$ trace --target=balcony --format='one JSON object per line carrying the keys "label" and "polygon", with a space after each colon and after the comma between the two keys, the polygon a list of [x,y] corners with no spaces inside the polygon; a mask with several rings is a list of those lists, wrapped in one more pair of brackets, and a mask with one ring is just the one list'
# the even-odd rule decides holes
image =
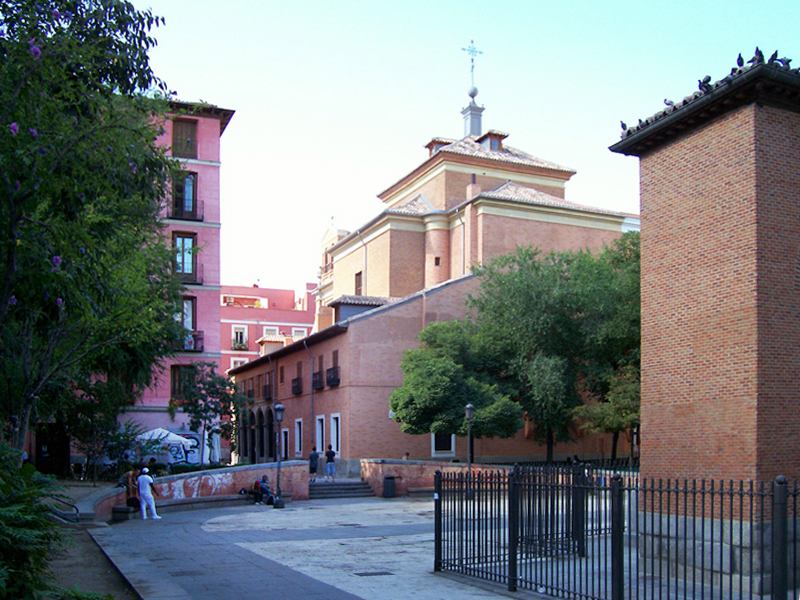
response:
{"label": "balcony", "polygon": [[302,378],[298,377],[293,379],[292,378],[291,387],[292,394],[297,395],[302,394],[303,390],[302,382]]}
{"label": "balcony", "polygon": [[324,375],[322,371],[312,373],[312,389],[317,390],[324,388]]}
{"label": "balcony", "polygon": [[181,282],[185,284],[203,285],[203,276],[204,268],[203,264],[198,264],[194,260],[191,268],[191,272],[179,272]]}
{"label": "balcony", "polygon": [[176,206],[172,205],[167,208],[167,218],[178,220],[193,221],[200,222],[204,221],[204,202],[200,201],[201,202],[196,202],[194,210],[185,210],[185,208],[181,206]]}
{"label": "balcony", "polygon": [[263,388],[263,396],[264,400],[271,400],[272,398],[271,390],[271,386],[269,385],[264,385]]}
{"label": "balcony", "polygon": [[184,336],[182,342],[179,342],[177,349],[186,352],[204,352],[204,331],[190,331]]}
{"label": "balcony", "polygon": [[232,350],[243,351],[247,351],[248,349],[248,344],[246,341],[242,341],[232,340],[231,344],[231,348]]}
{"label": "balcony", "polygon": [[336,366],[327,369],[326,374],[326,382],[328,386],[333,387],[340,385],[340,367]]}

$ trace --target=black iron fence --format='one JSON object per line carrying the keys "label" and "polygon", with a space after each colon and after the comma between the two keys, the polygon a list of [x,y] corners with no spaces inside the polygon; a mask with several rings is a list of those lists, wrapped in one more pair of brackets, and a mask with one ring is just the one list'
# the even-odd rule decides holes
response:
{"label": "black iron fence", "polygon": [[584,465],[558,468],[517,467],[511,470],[477,473],[436,473],[435,570],[453,572],[505,585],[511,591],[525,589],[562,598],[576,598],[588,600],[710,599],[795,598],[800,570],[797,518],[799,489],[782,478],[768,484],[739,482],[639,480],[636,475],[609,475]]}

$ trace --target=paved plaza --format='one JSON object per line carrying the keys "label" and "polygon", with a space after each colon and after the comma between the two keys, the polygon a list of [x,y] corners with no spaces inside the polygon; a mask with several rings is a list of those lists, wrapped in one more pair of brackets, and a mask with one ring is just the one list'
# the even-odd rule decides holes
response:
{"label": "paved plaza", "polygon": [[432,500],[367,498],[324,500],[291,503],[283,510],[249,504],[234,507],[166,512],[160,521],[138,519],[92,530],[92,536],[144,600],[233,600],[253,598],[284,600],[395,600],[409,598],[425,600],[451,599],[470,600],[515,597],[533,597],[529,594],[507,594],[501,586],[486,589],[464,579],[433,574],[434,513]]}

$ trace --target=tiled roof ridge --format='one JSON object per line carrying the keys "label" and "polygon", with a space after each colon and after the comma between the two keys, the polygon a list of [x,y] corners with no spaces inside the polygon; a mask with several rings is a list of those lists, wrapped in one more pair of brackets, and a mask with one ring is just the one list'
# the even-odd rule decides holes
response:
{"label": "tiled roof ridge", "polygon": [[720,88],[729,84],[753,69],[760,66],[771,68],[777,71],[784,71],[796,75],[800,78],[800,68],[790,69],[791,58],[779,58],[777,49],[766,61],[761,50],[757,46],[753,58],[745,62],[740,52],[736,60],[737,66],[732,68],[730,73],[725,77],[711,84],[711,76],[707,75],[702,79],[698,80],[698,90],[677,103],[665,98],[666,108],[643,120],[639,119],[638,125],[628,127],[622,120],[620,124],[622,128],[621,139],[625,139],[643,130],[671,114],[691,105],[708,94]]}
{"label": "tiled roof ridge", "polygon": [[476,157],[498,162],[502,162],[514,164],[522,164],[550,170],[575,173],[573,169],[539,158],[517,148],[503,144],[502,149],[496,150],[488,149],[478,141],[486,136],[468,135],[439,149],[436,153],[446,153]]}
{"label": "tiled roof ridge", "polygon": [[621,215],[626,214],[619,212],[581,204],[569,201],[564,199],[533,188],[526,187],[516,182],[510,180],[493,190],[481,192],[480,196],[491,198],[504,199],[514,199],[525,202],[567,208],[612,215]]}
{"label": "tiled roof ridge", "polygon": [[398,298],[391,297],[375,296],[350,295],[345,294],[340,296],[328,303],[328,306],[332,306],[336,304],[361,305],[375,305],[380,306],[394,302],[398,300]]}

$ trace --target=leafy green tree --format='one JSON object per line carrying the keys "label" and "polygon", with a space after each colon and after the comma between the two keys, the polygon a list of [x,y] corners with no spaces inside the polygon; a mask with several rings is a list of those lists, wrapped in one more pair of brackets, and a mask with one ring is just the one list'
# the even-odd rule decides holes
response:
{"label": "leafy green tree", "polygon": [[[518,248],[515,253],[500,257],[475,270],[481,281],[480,291],[467,302],[474,309],[475,321],[433,324],[420,333],[420,347],[406,352],[403,359],[404,384],[392,393],[390,404],[405,433],[466,433],[463,408],[469,401],[479,408],[474,426],[483,436],[510,436],[523,424],[520,416],[532,422],[534,437],[547,447],[547,460],[552,460],[556,443],[568,440],[576,414],[595,423],[595,413],[575,413],[585,397],[603,402],[621,400],[621,384],[638,376],[640,332],[639,319],[639,233],[630,233],[623,236],[596,255],[585,251],[544,254],[533,248]],[[595,429],[614,434],[608,426]]]}
{"label": "leafy green tree", "polygon": [[[155,43],[148,32],[161,21],[149,12],[137,12],[130,3],[105,0],[0,0],[0,297],[0,415],[3,419],[2,436],[21,449],[31,419],[51,418],[68,389],[74,391],[79,373],[92,372],[127,382],[130,393],[151,380],[156,361],[170,351],[179,329],[172,317],[177,307],[179,285],[172,271],[170,254],[161,235],[159,213],[174,166],[155,141],[166,104],[156,99],[151,91],[165,86],[152,74],[147,53]],[[125,368],[109,366],[115,361]]]}
{"label": "leafy green tree", "polygon": [[556,443],[568,440],[571,410],[581,402],[577,385],[580,376],[581,336],[581,306],[572,272],[574,265],[588,257],[588,253],[567,252],[543,256],[537,249],[519,247],[515,253],[497,258],[475,270],[481,281],[480,292],[469,301],[475,310],[478,324],[493,331],[510,345],[512,358],[508,369],[516,377],[517,386],[514,398],[524,410],[526,418],[534,422],[534,438],[547,447],[547,458],[551,461]]}
{"label": "leafy green tree", "polygon": [[476,408],[471,430],[475,437],[511,437],[522,425],[521,408],[508,397],[509,388],[501,373],[505,369],[504,346],[501,341],[483,334],[475,324],[468,321],[451,321],[431,324],[420,333],[420,347],[405,351],[401,364],[405,376],[403,385],[392,392],[390,404],[395,420],[402,423],[401,430],[410,434],[453,434],[466,435],[467,428],[464,407],[471,402]]}
{"label": "leafy green tree", "polygon": [[593,433],[609,433],[613,435],[611,460],[616,460],[618,441],[621,434],[625,434],[629,442],[632,442],[633,432],[640,424],[640,374],[638,368],[634,365],[626,365],[607,377],[609,388],[605,397],[599,401],[582,405],[574,409],[573,416],[584,421],[581,428]]}
{"label": "leafy green tree", "polygon": [[173,419],[178,410],[189,415],[191,430],[200,434],[202,439],[206,439],[208,443],[201,450],[200,465],[204,464],[206,446],[210,453],[212,442],[212,434],[218,434],[225,439],[230,439],[233,429],[232,419],[244,404],[246,397],[238,392],[234,382],[216,372],[216,364],[204,362],[194,362],[184,368],[185,369],[179,397],[171,398],[169,408],[170,414]]}

